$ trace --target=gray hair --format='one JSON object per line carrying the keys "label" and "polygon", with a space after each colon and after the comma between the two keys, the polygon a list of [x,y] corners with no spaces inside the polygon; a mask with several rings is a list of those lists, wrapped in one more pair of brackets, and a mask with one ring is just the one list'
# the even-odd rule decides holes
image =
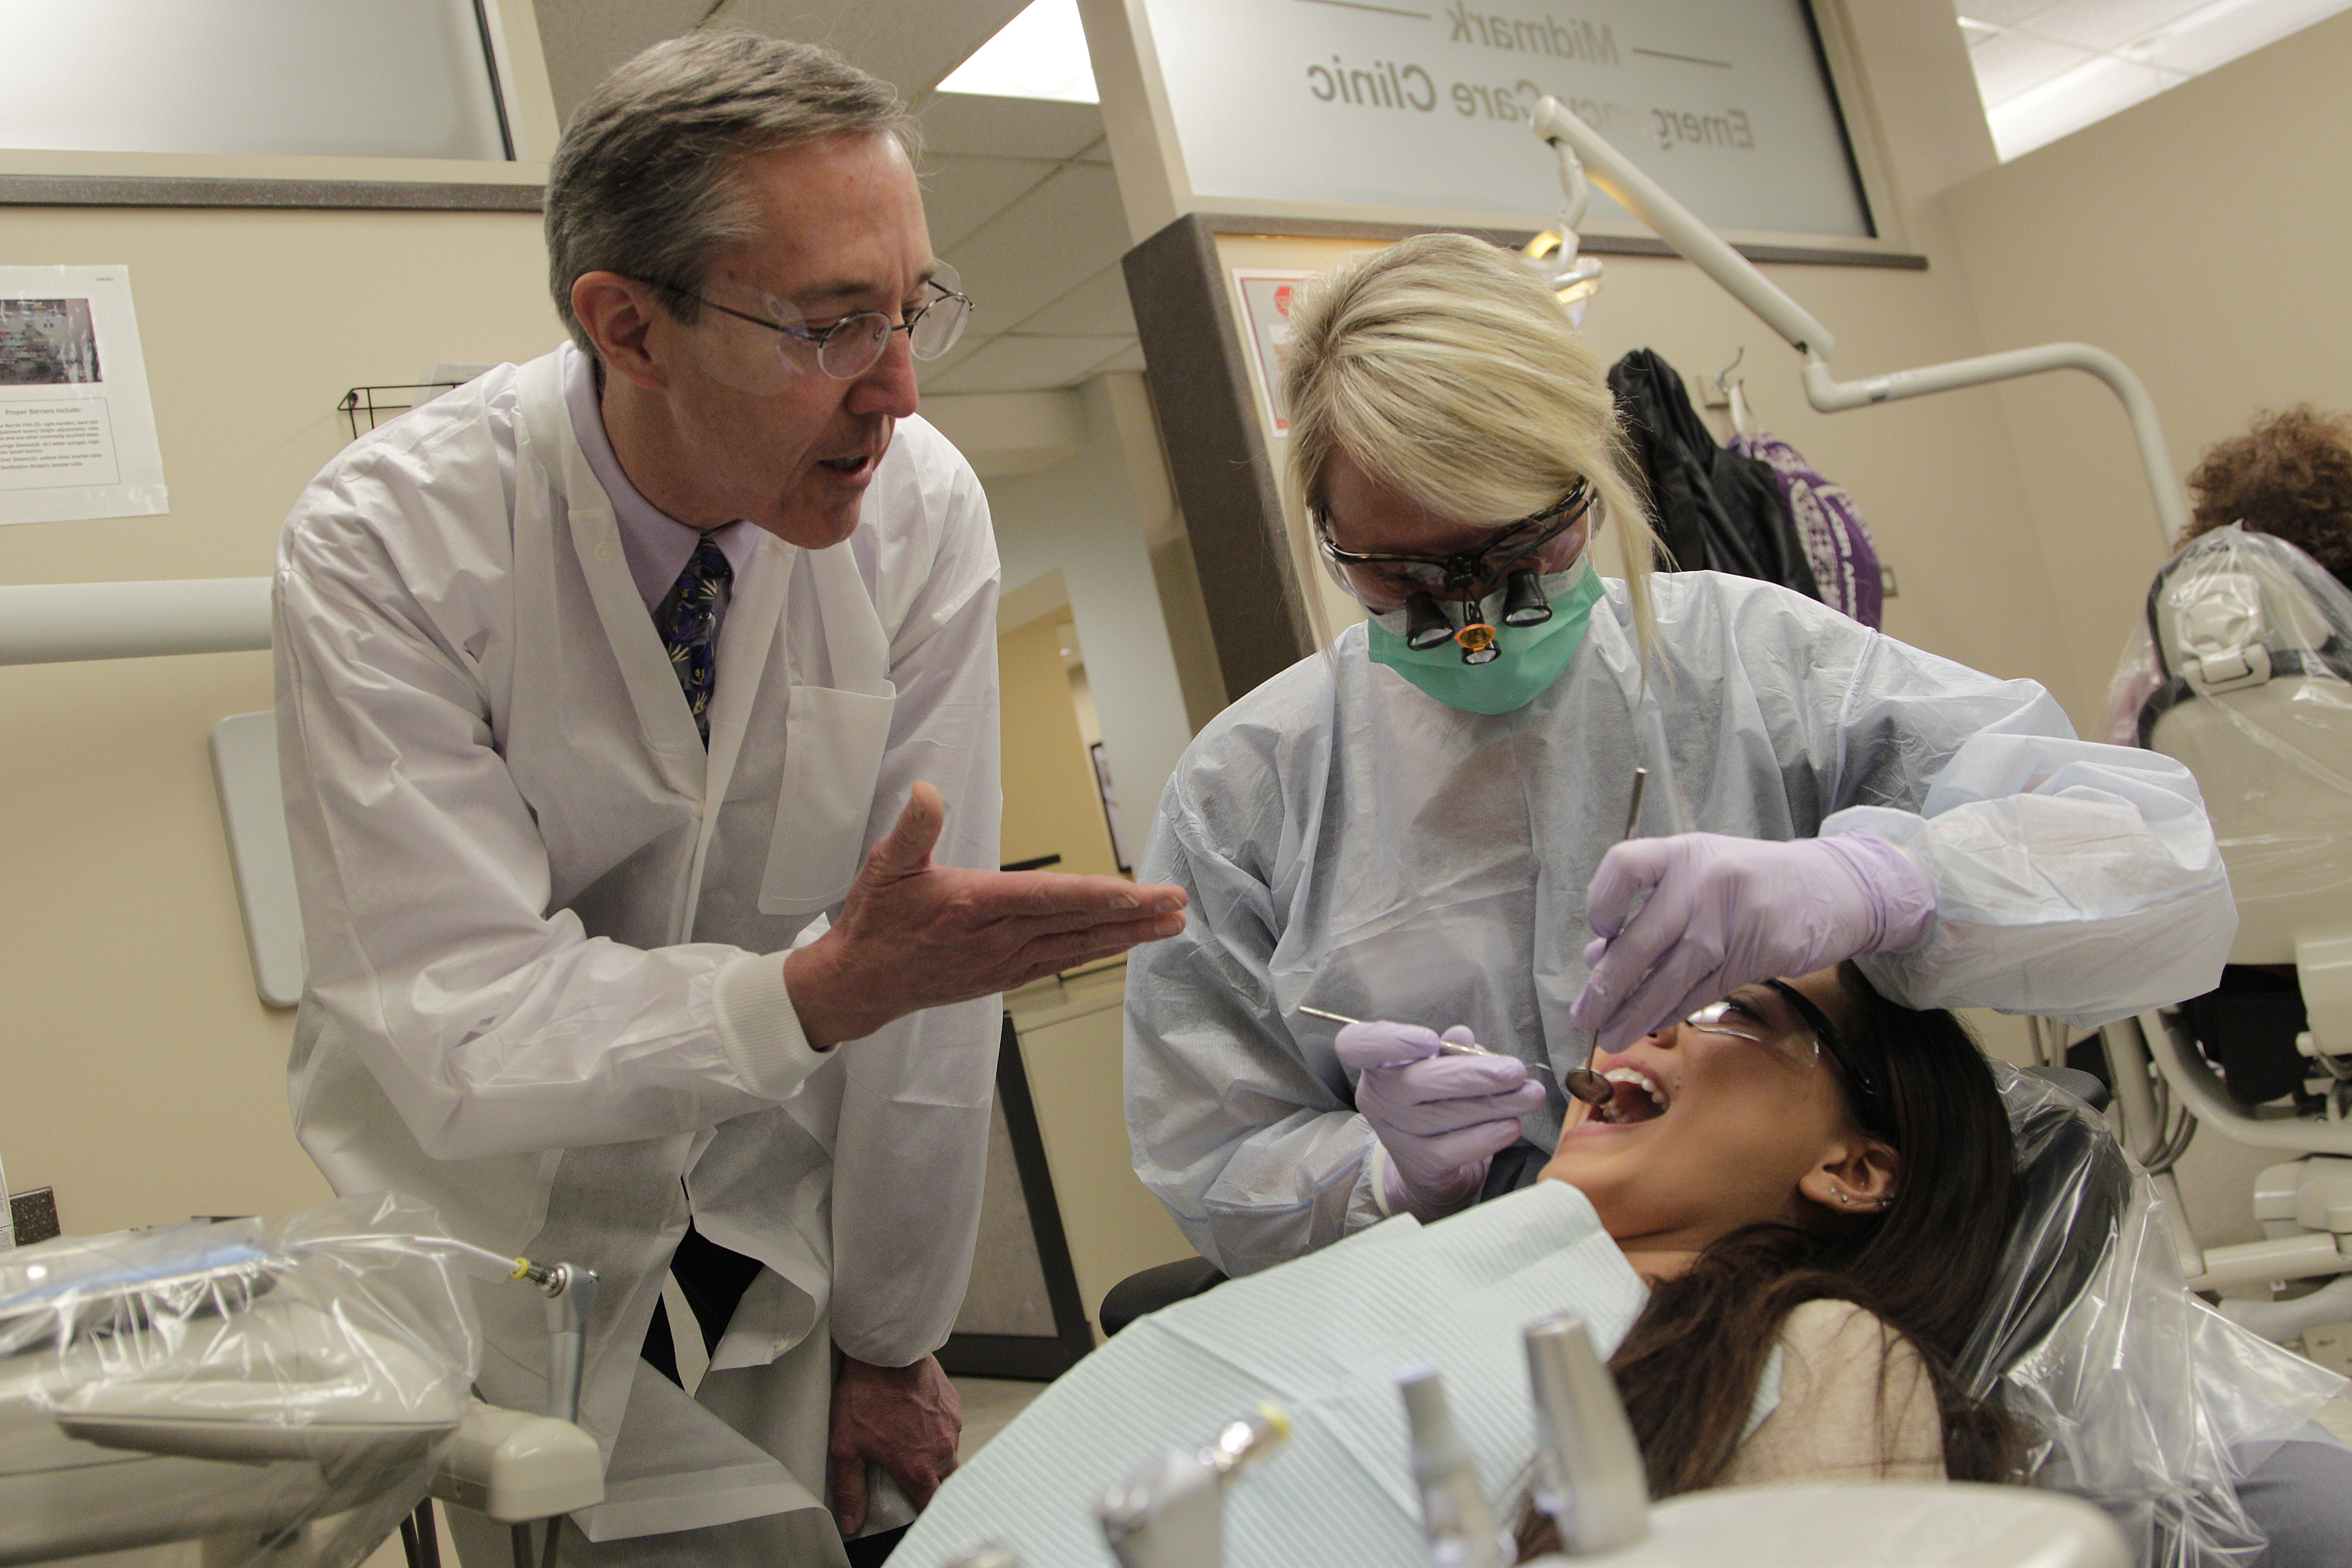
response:
{"label": "gray hair", "polygon": [[[617,68],[579,106],[554,153],[543,204],[551,291],[561,318],[583,353],[594,348],[571,304],[571,285],[587,271],[606,270],[668,284],[695,285],[721,251],[758,236],[758,218],[736,175],[742,159],[793,144],[841,133],[891,133],[914,155],[920,144],[915,121],[895,89],[818,46],[772,39],[742,28],[719,28],[692,33],[656,44]],[[694,321],[699,302],[674,288],[663,289],[664,302],[681,321]]]}
{"label": "gray hair", "polygon": [[1631,479],[1604,363],[1545,285],[1515,255],[1459,234],[1423,234],[1347,261],[1312,282],[1293,311],[1285,389],[1291,417],[1287,475],[1297,503],[1320,510],[1328,463],[1340,450],[1380,482],[1441,516],[1503,522],[1555,504],[1581,479],[1600,499],[1599,515],[1614,536],[1644,654],[1654,650],[1657,633],[1649,589],[1657,545],[1637,484]]}

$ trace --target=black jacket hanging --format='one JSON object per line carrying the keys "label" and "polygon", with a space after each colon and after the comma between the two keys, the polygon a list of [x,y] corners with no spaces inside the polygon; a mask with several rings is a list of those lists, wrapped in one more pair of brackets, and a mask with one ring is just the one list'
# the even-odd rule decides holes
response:
{"label": "black jacket hanging", "polygon": [[1643,349],[1629,353],[1610,370],[1609,382],[1635,457],[1645,478],[1660,538],[1677,568],[1715,570],[1774,582],[1818,599],[1822,595],[1769,466],[1721,447],[1691,405],[1680,374],[1654,351]]}

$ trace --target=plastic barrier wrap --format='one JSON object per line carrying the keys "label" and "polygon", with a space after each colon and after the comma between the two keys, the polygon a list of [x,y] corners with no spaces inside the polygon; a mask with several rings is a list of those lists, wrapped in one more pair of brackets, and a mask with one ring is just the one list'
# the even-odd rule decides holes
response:
{"label": "plastic barrier wrap", "polygon": [[2151,1568],[2210,1568],[2254,1563],[2264,1542],[2238,1503],[2235,1486],[2344,1385],[2344,1381],[2234,1325],[2186,1289],[2153,1183],[2126,1157],[2095,1112],[2039,1079],[1999,1068],[2027,1188],[2007,1256],[1979,1328],[1958,1359],[1979,1395],[1995,1389],[2037,1436],[2038,1484],[2097,1503],[2122,1527],[2137,1562]]}
{"label": "plastic barrier wrap", "polygon": [[2110,689],[2110,738],[2163,752],[2187,763],[2199,779],[2239,903],[2242,925],[2235,963],[2294,962],[2293,932],[2344,923],[2342,889],[2352,881],[2352,594],[2308,555],[2285,541],[2231,525],[2195,538],[2159,572],[2148,594],[2147,620],[2134,634]]}
{"label": "plastic barrier wrap", "polygon": [[257,1220],[204,1222],[88,1238],[66,1238],[0,1254],[0,1565],[202,1537],[206,1568],[260,1562],[341,1568],[362,1562],[425,1496],[431,1461],[463,1416],[479,1349],[470,1295],[432,1210],[406,1199],[366,1198],[333,1203],[271,1226]]}

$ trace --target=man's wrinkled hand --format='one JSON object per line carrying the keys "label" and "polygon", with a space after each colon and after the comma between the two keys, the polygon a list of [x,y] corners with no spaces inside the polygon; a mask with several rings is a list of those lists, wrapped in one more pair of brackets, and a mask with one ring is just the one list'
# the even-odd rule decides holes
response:
{"label": "man's wrinkled hand", "polygon": [[956,1449],[961,1424],[961,1397],[935,1358],[928,1356],[903,1368],[880,1367],[845,1356],[833,1392],[828,1450],[834,1513],[843,1536],[852,1536],[864,1528],[868,1505],[866,1467],[877,1464],[896,1479],[916,1509],[924,1508],[956,1465]]}
{"label": "man's wrinkled hand", "polygon": [[1136,885],[1116,877],[973,870],[938,866],[929,858],[944,823],[944,807],[933,786],[919,782],[893,830],[870,852],[837,920],[820,940],[790,954],[785,963],[786,984],[810,1045],[821,1049],[866,1035],[911,1012],[1013,989],[1045,975],[1116,955],[1142,942],[1171,936],[1182,929],[1186,894],[1174,886]]}

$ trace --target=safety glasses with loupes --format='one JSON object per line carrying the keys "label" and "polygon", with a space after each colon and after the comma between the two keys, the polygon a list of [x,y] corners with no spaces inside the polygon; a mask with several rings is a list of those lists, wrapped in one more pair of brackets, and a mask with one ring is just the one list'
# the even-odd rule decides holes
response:
{"label": "safety glasses with loupes", "polygon": [[[1580,479],[1559,503],[1514,522],[1480,548],[1450,555],[1344,551],[1331,538],[1327,517],[1318,509],[1313,519],[1318,541],[1328,567],[1343,588],[1377,615],[1402,609],[1407,615],[1406,644],[1417,651],[1452,640],[1463,647],[1465,664],[1483,664],[1498,657],[1494,628],[1477,619],[1479,603],[1499,580],[1505,585],[1504,625],[1525,627],[1544,623],[1552,613],[1538,580],[1542,572],[1567,566],[1568,561],[1548,562],[1542,552],[1589,514],[1594,497],[1587,481]],[[1440,599],[1459,603],[1463,625],[1458,628],[1439,605]]]}

